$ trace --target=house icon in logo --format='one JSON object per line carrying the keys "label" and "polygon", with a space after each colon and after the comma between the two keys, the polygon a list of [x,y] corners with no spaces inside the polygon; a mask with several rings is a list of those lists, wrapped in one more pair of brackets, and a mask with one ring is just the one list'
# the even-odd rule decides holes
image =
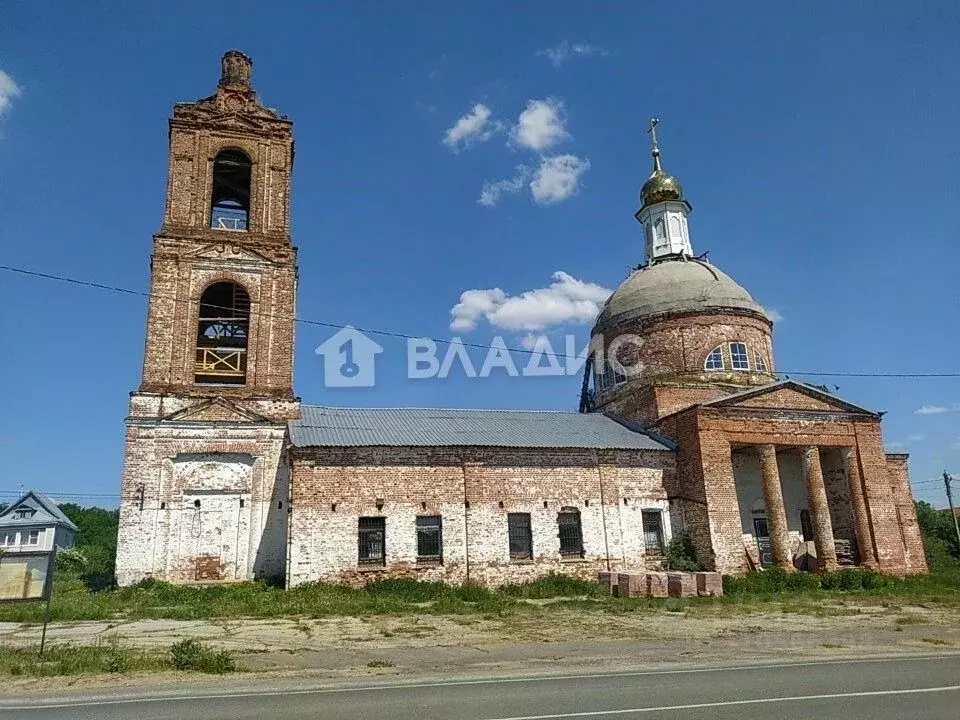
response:
{"label": "house icon in logo", "polygon": [[375,356],[383,351],[382,347],[354,327],[347,325],[316,348],[315,353],[324,357],[324,382],[326,387],[373,387],[375,383]]}

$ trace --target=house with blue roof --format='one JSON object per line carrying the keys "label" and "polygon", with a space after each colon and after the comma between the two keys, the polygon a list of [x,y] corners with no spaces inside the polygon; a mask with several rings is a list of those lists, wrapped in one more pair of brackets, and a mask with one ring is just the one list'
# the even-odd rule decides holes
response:
{"label": "house with blue roof", "polygon": [[49,553],[55,548],[64,548],[73,547],[78,529],[51,498],[39,492],[28,491],[0,513],[0,547],[6,554],[23,553]]}

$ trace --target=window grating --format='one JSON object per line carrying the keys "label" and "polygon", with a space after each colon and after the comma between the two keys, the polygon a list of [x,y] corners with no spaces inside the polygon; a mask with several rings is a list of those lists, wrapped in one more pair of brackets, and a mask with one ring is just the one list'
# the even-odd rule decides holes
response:
{"label": "window grating", "polygon": [[511,559],[532,559],[532,546],[531,517],[529,513],[510,513],[508,519],[509,552]]}
{"label": "window grating", "polygon": [[583,544],[581,520],[580,512],[575,508],[563,508],[558,515],[558,524],[561,558],[583,558]]}
{"label": "window grating", "polygon": [[660,511],[641,511],[645,547],[647,554],[662,555],[664,551],[662,519],[662,515]]}
{"label": "window grating", "polygon": [[434,516],[420,516],[416,517],[417,550],[418,560],[440,561],[442,557],[442,521],[440,515]]}
{"label": "window grating", "polygon": [[358,523],[358,562],[362,565],[385,565],[385,517],[360,517]]}
{"label": "window grating", "polygon": [[730,350],[732,369],[737,370],[749,370],[749,363],[746,344],[739,342],[732,342],[730,345]]}

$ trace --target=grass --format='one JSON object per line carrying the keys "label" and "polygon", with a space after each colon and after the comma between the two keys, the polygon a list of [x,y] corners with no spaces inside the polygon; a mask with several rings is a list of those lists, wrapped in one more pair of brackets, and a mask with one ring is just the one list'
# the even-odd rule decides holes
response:
{"label": "grass", "polygon": [[231,655],[225,650],[218,651],[210,649],[193,639],[184,639],[174,644],[170,650],[170,661],[173,668],[180,670],[195,671],[210,674],[223,674],[233,672],[237,669],[236,664]]}
{"label": "grass", "polygon": [[894,619],[895,624],[899,626],[912,625],[921,625],[928,624],[929,621],[921,617],[913,615],[901,615]]}
{"label": "grass", "polygon": [[43,657],[39,657],[37,647],[14,648],[0,647],[0,676],[20,676],[37,677],[118,674],[149,671],[180,670],[219,674],[237,671],[237,666],[232,657],[226,651],[214,651],[192,640],[186,640],[173,645],[168,653],[130,649],[113,646],[79,646],[67,645],[48,647]]}
{"label": "grass", "polygon": [[372,660],[366,663],[366,667],[371,668],[390,668],[394,667],[394,663],[389,661],[377,660]]}
{"label": "grass", "polygon": [[[960,571],[898,579],[859,569],[847,569],[821,576],[772,569],[738,578],[724,577],[725,597],[688,599],[610,598],[599,584],[552,574],[529,583],[509,585],[494,591],[474,585],[457,586],[406,579],[379,580],[359,589],[337,584],[317,583],[286,590],[258,582],[204,587],[180,586],[158,581],[145,582],[133,587],[93,592],[77,581],[56,582],[51,607],[51,620],[62,623],[88,620],[119,621],[142,619],[178,619],[183,620],[252,617],[257,618],[354,616],[358,617],[394,614],[435,614],[494,619],[521,613],[551,612],[553,608],[582,612],[622,613],[671,611],[705,615],[732,615],[751,610],[772,610],[817,615],[853,615],[859,612],[857,605],[879,604],[888,607],[930,604],[960,607]],[[32,623],[42,622],[41,603],[0,604],[0,621]],[[301,631],[308,635],[311,627],[304,623]],[[531,601],[555,599],[548,605]]]}

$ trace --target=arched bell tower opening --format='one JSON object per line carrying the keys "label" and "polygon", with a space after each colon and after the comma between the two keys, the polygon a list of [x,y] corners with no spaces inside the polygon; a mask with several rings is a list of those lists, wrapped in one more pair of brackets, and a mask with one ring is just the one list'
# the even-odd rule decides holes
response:
{"label": "arched bell tower opening", "polygon": [[211,195],[210,228],[220,230],[247,231],[249,226],[252,168],[252,162],[245,152],[230,147],[219,152],[214,159],[213,166]]}
{"label": "arched bell tower opening", "polygon": [[246,384],[247,355],[250,319],[250,296],[241,285],[231,282],[218,282],[209,286],[200,297],[195,368],[195,382],[199,384]]}

